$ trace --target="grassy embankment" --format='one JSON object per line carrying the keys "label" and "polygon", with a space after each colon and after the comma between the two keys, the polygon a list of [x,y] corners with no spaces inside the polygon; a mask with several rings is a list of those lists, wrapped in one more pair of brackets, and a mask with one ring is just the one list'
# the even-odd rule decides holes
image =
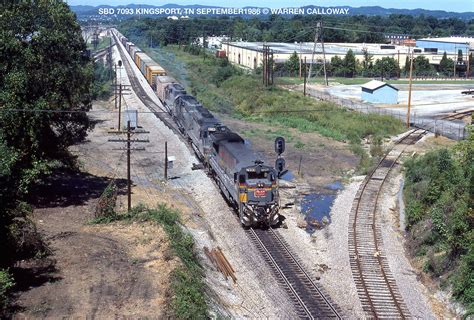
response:
{"label": "grassy embankment", "polygon": [[439,282],[440,286],[452,290],[453,297],[464,304],[467,308],[470,315],[474,315],[474,134],[471,130],[470,136],[467,140],[457,143],[453,148],[436,150],[410,160],[406,162],[406,180],[404,191],[406,206],[406,219],[409,236],[408,243],[411,254],[422,264],[423,270]]}
{"label": "grassy embankment", "polygon": [[[355,85],[364,84],[374,79],[372,78],[357,78],[331,77],[327,79],[330,82],[337,83],[347,85]],[[414,80],[412,84],[466,84],[470,85],[474,84],[474,80]],[[279,84],[302,84],[303,80],[298,78],[286,77],[282,77],[278,79]],[[389,80],[385,82],[392,84],[398,84],[402,85],[405,84],[409,84],[409,81],[405,79],[398,80]],[[314,83],[323,84],[323,78],[319,77],[315,79],[311,79],[310,83]]]}
{"label": "grassy embankment", "polygon": [[[180,319],[203,319],[207,318],[207,307],[204,294],[203,273],[202,269],[194,252],[194,242],[192,236],[184,232],[181,226],[179,218],[180,214],[178,211],[170,208],[165,205],[158,205],[158,207],[152,209],[139,205],[135,207],[130,211],[125,213],[118,213],[114,211],[115,198],[107,206],[103,212],[104,215],[92,221],[92,223],[109,223],[114,221],[137,222],[152,222],[161,225],[169,237],[174,254],[181,260],[182,265],[173,271],[172,276],[171,288],[172,292],[171,310],[175,318]],[[113,194],[109,187],[103,193],[109,196]]]}
{"label": "grassy embankment", "polygon": [[197,97],[210,110],[228,114],[249,121],[262,122],[278,127],[295,128],[302,132],[317,132],[322,135],[336,140],[350,143],[352,151],[361,157],[361,171],[366,172],[373,162],[360,145],[361,139],[366,138],[379,142],[380,138],[399,133],[403,130],[403,125],[397,120],[388,116],[372,114],[363,114],[349,111],[331,102],[321,102],[294,92],[290,92],[276,87],[266,88],[262,85],[261,76],[254,74],[246,74],[241,70],[228,64],[225,60],[215,58],[211,56],[194,55],[179,49],[177,46],[170,46],[163,49],[147,49],[150,55],[178,80],[186,85],[189,92]]}

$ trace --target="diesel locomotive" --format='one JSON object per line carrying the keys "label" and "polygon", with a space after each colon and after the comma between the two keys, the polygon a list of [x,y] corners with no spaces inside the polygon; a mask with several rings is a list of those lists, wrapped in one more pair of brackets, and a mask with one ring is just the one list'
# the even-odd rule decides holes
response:
{"label": "diesel locomotive", "polygon": [[280,219],[279,210],[280,206],[278,186],[278,178],[281,168],[277,171],[273,166],[265,165],[244,139],[224,125],[192,95],[187,94],[185,88],[173,78],[167,75],[164,69],[151,59],[136,46],[118,32],[114,31],[115,35],[124,46],[160,99],[184,136],[188,139],[200,160],[214,179],[227,201],[233,205],[238,212],[241,224],[246,227],[264,225],[272,226],[277,225]]}

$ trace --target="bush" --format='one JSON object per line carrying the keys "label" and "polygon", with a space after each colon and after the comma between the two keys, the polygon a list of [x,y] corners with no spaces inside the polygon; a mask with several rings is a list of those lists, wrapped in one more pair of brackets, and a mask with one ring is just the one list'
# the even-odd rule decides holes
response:
{"label": "bush", "polygon": [[8,298],[7,294],[9,289],[13,287],[15,283],[14,282],[13,277],[9,274],[8,270],[2,269],[0,269],[0,311],[3,311],[6,306],[7,306],[8,302]]}
{"label": "bush", "polygon": [[474,312],[474,252],[474,211],[472,207],[474,196],[473,182],[474,172],[474,159],[473,155],[474,145],[474,139],[471,134],[466,141],[459,142],[454,148],[436,150],[406,162],[404,194],[405,195],[407,228],[409,232],[409,248],[412,248],[411,252],[425,258],[424,271],[436,277],[448,278],[453,290],[453,296],[468,307],[470,312]]}
{"label": "bush", "polygon": [[453,295],[460,301],[467,305],[469,313],[472,315],[474,312],[474,255],[474,249],[471,247],[468,253],[461,257],[461,263],[458,271],[455,275],[452,280],[453,286]]}

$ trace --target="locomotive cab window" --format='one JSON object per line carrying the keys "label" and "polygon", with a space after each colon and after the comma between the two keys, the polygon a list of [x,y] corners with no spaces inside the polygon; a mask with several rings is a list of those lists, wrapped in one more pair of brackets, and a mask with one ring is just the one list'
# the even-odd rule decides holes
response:
{"label": "locomotive cab window", "polygon": [[248,179],[267,179],[268,177],[268,172],[259,172],[261,173],[253,172],[247,172]]}
{"label": "locomotive cab window", "polygon": [[245,183],[246,181],[245,175],[244,174],[240,174],[242,175],[239,175],[239,183]]}

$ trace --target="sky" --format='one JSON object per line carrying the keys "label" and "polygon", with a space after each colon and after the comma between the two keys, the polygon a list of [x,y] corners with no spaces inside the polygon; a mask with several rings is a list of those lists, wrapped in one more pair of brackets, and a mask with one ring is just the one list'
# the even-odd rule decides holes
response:
{"label": "sky", "polygon": [[194,4],[209,5],[228,7],[235,7],[252,6],[276,8],[283,7],[298,7],[308,5],[312,5],[328,7],[333,6],[350,6],[354,7],[369,6],[380,6],[386,8],[411,9],[419,8],[431,10],[441,10],[459,12],[474,12],[474,0],[311,0],[234,0],[230,1],[216,0],[65,0],[69,5],[91,5],[95,6],[100,5],[126,5],[131,3],[138,4],[143,4],[162,5],[170,3],[182,5],[190,5]]}

